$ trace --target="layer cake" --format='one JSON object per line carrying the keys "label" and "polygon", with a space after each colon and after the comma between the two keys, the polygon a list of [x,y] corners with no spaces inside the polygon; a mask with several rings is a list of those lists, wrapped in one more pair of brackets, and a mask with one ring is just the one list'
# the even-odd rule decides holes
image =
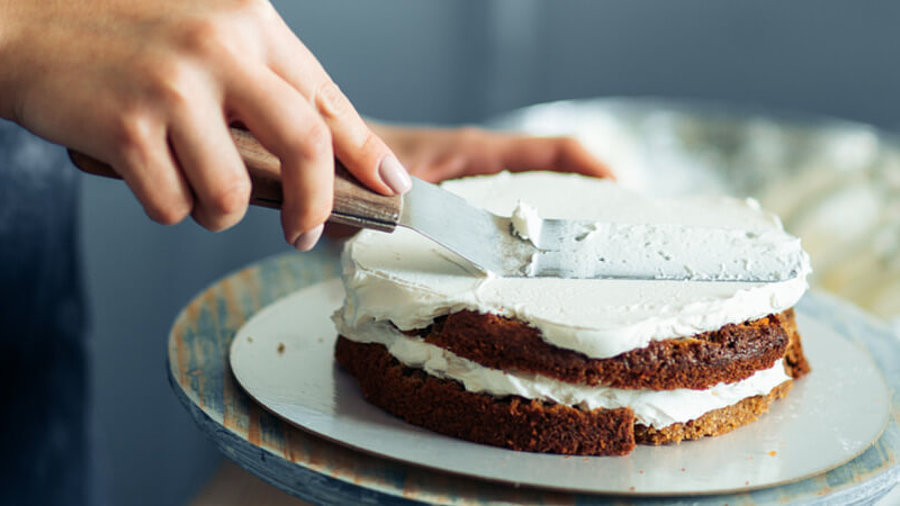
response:
{"label": "layer cake", "polygon": [[[808,257],[795,245],[803,260],[801,276],[778,283],[652,281],[600,279],[504,278],[483,274],[431,241],[405,229],[392,234],[364,231],[346,244],[342,259],[346,301],[333,317],[340,335],[335,350],[337,362],[356,378],[364,396],[372,403],[413,424],[470,441],[524,451],[587,455],[624,455],[637,444],[661,444],[722,434],[755,420],[776,399],[787,394],[793,380],[808,372],[792,308],[807,289]],[[478,177],[444,183],[445,188],[500,215],[593,220],[623,227],[653,224],[742,229],[765,241],[775,237],[784,244],[784,234],[779,218],[760,210],[756,202],[711,196],[674,200],[642,196],[605,180],[541,172]],[[711,260],[722,253],[710,244]],[[784,253],[773,246],[773,256]]]}

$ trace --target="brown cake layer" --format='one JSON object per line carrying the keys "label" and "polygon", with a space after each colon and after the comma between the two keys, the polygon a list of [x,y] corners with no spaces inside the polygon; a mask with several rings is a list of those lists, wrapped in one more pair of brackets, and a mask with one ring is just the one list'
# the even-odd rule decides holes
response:
{"label": "brown cake layer", "polygon": [[522,451],[584,455],[625,455],[634,448],[634,418],[631,409],[597,410],[586,412],[571,407],[529,400],[514,396],[499,399],[492,396],[467,392],[457,382],[444,380],[428,375],[420,370],[405,367],[392,357],[382,345],[356,343],[339,336],[335,353],[338,363],[355,376],[365,398],[370,402],[413,424],[441,433],[470,441]]}
{"label": "brown cake layer", "polygon": [[[523,451],[602,456],[628,454],[636,443],[647,444],[677,443],[683,440],[720,435],[756,420],[759,415],[767,411],[771,402],[786,395],[793,382],[787,381],[776,387],[767,395],[754,396],[727,407],[711,411],[694,420],[657,429],[636,423],[631,409],[623,408],[610,410],[596,409],[588,412],[571,407],[510,396],[499,398],[490,395],[468,392],[456,382],[431,376],[418,369],[405,367],[390,355],[383,345],[357,343],[339,336],[335,352],[337,362],[355,377],[366,400],[413,424],[441,433],[471,441]],[[790,376],[798,377],[804,374],[786,364],[786,370]],[[798,356],[805,365],[801,350]]]}
{"label": "brown cake layer", "polygon": [[656,445],[672,443],[677,443],[683,440],[691,440],[709,436],[718,436],[755,421],[762,414],[768,411],[770,404],[775,400],[786,396],[792,385],[792,381],[788,380],[777,386],[767,395],[760,395],[747,398],[733,405],[708,412],[699,418],[685,423],[678,423],[659,429],[636,423],[634,429],[636,443]]}
{"label": "brown cake layer", "polygon": [[789,314],[789,318],[785,325],[785,329],[788,334],[789,340],[787,348],[784,357],[785,368],[787,372],[792,378],[797,379],[809,373],[811,369],[803,352],[801,340],[794,316],[794,309],[789,309],[784,314]]}
{"label": "brown cake layer", "polygon": [[704,389],[721,382],[735,382],[751,376],[755,371],[770,368],[776,360],[783,357],[788,346],[790,329],[796,330],[793,311],[789,310],[754,321],[727,325],[715,331],[702,333],[688,338],[676,338],[652,342],[646,347],[629,351],[610,358],[592,359],[579,352],[556,347],[544,341],[539,330],[522,322],[491,314],[463,311],[440,318],[431,326],[419,333],[426,341],[484,366],[496,369],[520,371],[539,374],[567,382],[630,389],[666,390],[679,388]]}

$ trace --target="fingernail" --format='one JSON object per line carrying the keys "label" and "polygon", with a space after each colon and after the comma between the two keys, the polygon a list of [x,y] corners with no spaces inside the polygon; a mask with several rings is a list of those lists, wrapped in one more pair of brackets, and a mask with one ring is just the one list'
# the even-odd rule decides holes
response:
{"label": "fingernail", "polygon": [[412,188],[412,181],[407,171],[404,167],[394,155],[387,155],[382,160],[379,169],[379,175],[384,182],[397,194],[404,194]]}
{"label": "fingernail", "polygon": [[314,247],[321,236],[324,228],[324,224],[321,224],[314,228],[301,234],[295,241],[293,245],[298,251],[309,251]]}

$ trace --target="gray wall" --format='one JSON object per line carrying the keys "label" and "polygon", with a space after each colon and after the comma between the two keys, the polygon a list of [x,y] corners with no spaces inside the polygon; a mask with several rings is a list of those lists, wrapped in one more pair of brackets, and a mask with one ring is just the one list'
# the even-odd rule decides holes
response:
{"label": "gray wall", "polygon": [[[653,95],[706,98],[822,113],[893,127],[900,125],[900,65],[896,64],[900,50],[900,4],[887,0],[860,2],[828,0],[757,0],[750,2],[710,2],[706,0],[556,0],[374,1],[338,0],[307,5],[283,0],[275,4],[361,110],[376,117],[427,122],[471,122],[490,114],[531,103],[558,99],[615,95]],[[335,24],[340,26],[341,36],[334,36]]]}
{"label": "gray wall", "polygon": [[[295,2],[280,0],[274,4],[365,115],[396,121],[454,124],[479,121],[493,114],[530,103],[567,98],[612,95],[651,95],[706,98],[847,117],[886,127],[900,127],[900,67],[897,63],[900,2],[792,1],[714,2],[699,0],[544,1],[530,0],[400,0]],[[190,222],[167,228],[150,222],[120,183],[91,178],[83,178],[82,231],[86,276],[93,318],[93,407],[97,461],[101,471],[100,496],[115,504],[178,504],[194,493],[215,466],[219,455],[195,428],[168,388],[164,370],[165,338],[178,310],[203,288],[233,270],[268,255],[285,251],[275,213],[254,209],[240,225],[225,233],[209,234]]]}

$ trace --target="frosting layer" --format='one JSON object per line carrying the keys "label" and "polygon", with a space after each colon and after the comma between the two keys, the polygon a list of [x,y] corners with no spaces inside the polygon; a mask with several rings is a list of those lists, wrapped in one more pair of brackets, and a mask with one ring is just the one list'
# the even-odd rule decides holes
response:
{"label": "frosting layer", "polygon": [[391,355],[408,367],[419,368],[436,377],[458,381],[470,392],[485,393],[499,397],[513,395],[571,406],[587,410],[599,408],[610,409],[625,407],[632,409],[638,423],[661,429],[674,423],[684,423],[697,418],[710,411],[732,405],[743,399],[757,395],[767,395],[773,388],[790,379],[785,373],[782,360],[776,361],[772,368],[759,371],[745,380],[728,384],[721,383],[705,390],[680,389],[663,391],[619,389],[566,383],[540,375],[503,371],[487,368],[417,338],[406,336],[387,323],[371,323],[355,328],[338,328],[341,335],[353,341],[383,344]]}
{"label": "frosting layer", "polygon": [[513,234],[537,246],[523,270],[528,276],[547,276],[583,278],[646,278],[700,281],[718,280],[745,281],[752,280],[785,281],[808,269],[808,257],[801,247],[799,239],[776,227],[763,231],[748,231],[730,228],[693,227],[671,224],[625,224],[604,222],[542,219],[535,210],[520,201],[512,214],[511,225]]}
{"label": "frosting layer", "polygon": [[[465,309],[493,313],[527,322],[541,330],[544,340],[555,346],[575,350],[593,358],[605,358],[646,345],[652,340],[688,336],[776,313],[792,307],[807,289],[808,259],[804,256],[800,276],[777,283],[701,282],[597,279],[503,278],[480,274],[459,258],[411,230],[399,229],[392,234],[364,231],[346,245],[343,259],[345,303],[335,316],[339,329],[350,330],[377,322],[390,322],[403,331],[429,326],[436,317]],[[498,174],[444,183],[445,188],[497,214],[510,216],[521,199],[543,217],[598,221],[626,225],[658,224],[741,229],[758,235],[760,242],[783,228],[777,216],[761,211],[755,201],[708,197],[672,200],[644,197],[607,181],[554,173]],[[710,247],[707,252],[713,262],[721,252]],[[762,260],[751,255],[738,261],[752,262]]]}

